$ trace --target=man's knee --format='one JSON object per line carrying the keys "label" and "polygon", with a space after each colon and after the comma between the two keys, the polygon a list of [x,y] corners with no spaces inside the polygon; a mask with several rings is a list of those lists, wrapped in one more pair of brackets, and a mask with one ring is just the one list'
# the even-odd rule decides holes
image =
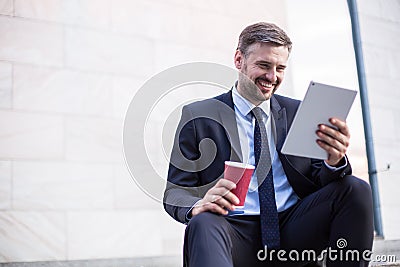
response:
{"label": "man's knee", "polygon": [[208,212],[203,212],[193,217],[190,221],[186,229],[185,236],[185,247],[194,249],[195,246],[198,251],[202,249],[206,250],[219,248],[228,251],[232,246],[230,235],[230,227],[228,222],[223,216]]}
{"label": "man's knee", "polygon": [[193,217],[190,221],[186,229],[184,248],[184,266],[232,266],[232,242],[229,233],[229,224],[225,217],[223,216],[208,212],[203,212]]}
{"label": "man's knee", "polygon": [[191,231],[193,230],[197,232],[197,233],[201,233],[218,230],[219,229],[223,229],[226,223],[227,223],[225,218],[223,216],[219,215],[209,212],[203,212],[193,217],[188,224],[186,231]]}
{"label": "man's knee", "polygon": [[341,180],[341,183],[350,190],[351,193],[355,195],[360,196],[368,197],[372,195],[370,186],[368,183],[361,179],[351,175],[346,175],[348,176],[344,176]]}
{"label": "man's knee", "polygon": [[363,180],[351,175],[348,175],[339,180],[338,180],[337,184],[341,192],[347,192],[344,202],[356,209],[359,209],[360,212],[368,212],[372,210],[372,197],[371,188],[369,184]]}

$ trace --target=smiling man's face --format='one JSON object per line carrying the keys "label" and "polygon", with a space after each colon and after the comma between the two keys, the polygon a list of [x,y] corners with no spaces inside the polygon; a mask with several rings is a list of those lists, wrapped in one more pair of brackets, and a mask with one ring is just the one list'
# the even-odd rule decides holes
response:
{"label": "smiling man's face", "polygon": [[237,88],[239,93],[245,98],[255,105],[257,106],[264,101],[269,99],[283,81],[285,69],[286,69],[289,53],[288,48],[284,46],[278,46],[267,43],[255,43],[250,46],[246,58],[241,51],[237,50],[234,58],[236,67],[243,75],[239,75],[239,79]]}

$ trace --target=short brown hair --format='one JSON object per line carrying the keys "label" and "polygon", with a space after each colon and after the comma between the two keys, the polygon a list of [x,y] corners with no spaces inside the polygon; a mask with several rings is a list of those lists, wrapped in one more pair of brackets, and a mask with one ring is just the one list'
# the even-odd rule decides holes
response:
{"label": "short brown hair", "polygon": [[242,31],[239,37],[238,47],[237,49],[242,52],[246,57],[249,53],[248,49],[252,44],[257,43],[270,43],[274,44],[278,46],[284,46],[288,48],[289,54],[292,47],[292,43],[290,39],[286,33],[282,29],[276,25],[272,23],[263,22],[259,22],[248,26]]}

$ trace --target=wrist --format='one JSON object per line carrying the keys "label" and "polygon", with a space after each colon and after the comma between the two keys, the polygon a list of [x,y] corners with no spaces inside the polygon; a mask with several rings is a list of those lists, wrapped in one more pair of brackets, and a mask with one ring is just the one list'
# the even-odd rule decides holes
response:
{"label": "wrist", "polygon": [[333,161],[325,160],[325,163],[330,166],[335,168],[340,167],[346,164],[346,162],[345,157],[342,157],[342,158],[336,161]]}
{"label": "wrist", "polygon": [[202,212],[202,208],[201,201],[199,201],[191,210],[188,215],[190,218],[195,216]]}

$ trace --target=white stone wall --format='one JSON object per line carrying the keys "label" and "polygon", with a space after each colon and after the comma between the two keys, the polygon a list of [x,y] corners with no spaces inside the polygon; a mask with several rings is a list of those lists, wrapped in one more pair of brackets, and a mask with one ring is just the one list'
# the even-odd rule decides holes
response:
{"label": "white stone wall", "polygon": [[[351,24],[347,1],[327,0],[322,1],[318,0],[287,0],[287,13],[289,32],[294,44],[291,59],[291,66],[290,70],[293,74],[293,85],[295,98],[303,98],[311,80],[358,91],[358,82],[355,56],[352,39]],[[347,154],[349,157],[353,170],[353,174],[362,179],[368,181],[368,170],[360,100],[360,94],[358,93],[347,117],[347,121],[351,134],[350,145]]]}
{"label": "white stone wall", "polygon": [[232,59],[238,35],[244,26],[260,20],[274,21],[285,28],[285,7],[283,1],[263,0],[220,0],[191,1],[166,0],[136,1],[132,0],[0,0],[0,262],[84,259],[176,255],[181,253],[183,226],[175,222],[164,213],[160,204],[147,197],[135,184],[123,163],[122,146],[122,127],[125,110],[136,90],[151,76],[166,68],[183,62],[210,61],[232,66]]}
{"label": "white stone wall", "polygon": [[[366,71],[368,91],[371,112],[374,144],[376,156],[382,213],[384,234],[387,239],[400,239],[399,222],[400,199],[397,194],[400,186],[400,78],[400,0],[358,0],[358,4],[360,15],[361,32]],[[383,171],[389,162],[391,166],[390,171]]]}

